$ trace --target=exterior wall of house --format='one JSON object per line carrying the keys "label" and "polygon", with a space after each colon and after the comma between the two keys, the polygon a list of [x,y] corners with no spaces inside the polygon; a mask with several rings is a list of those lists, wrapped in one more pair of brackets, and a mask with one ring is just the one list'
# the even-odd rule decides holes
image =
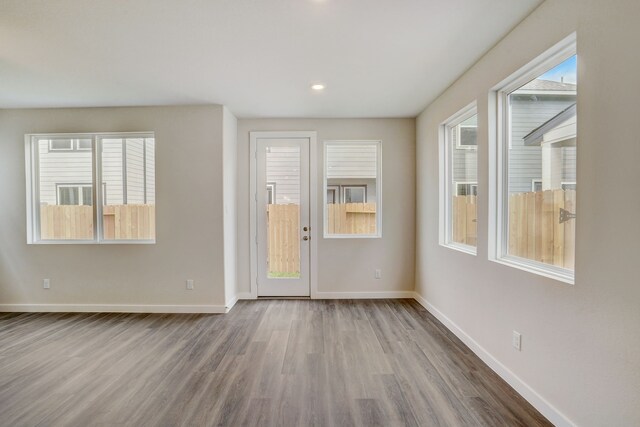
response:
{"label": "exterior wall of house", "polygon": [[332,178],[327,180],[327,186],[338,186],[340,190],[340,195],[335,197],[339,198],[335,203],[344,203],[344,186],[366,186],[366,203],[376,203],[376,194],[377,186],[376,179],[356,178]]}
{"label": "exterior wall of house", "polygon": [[275,204],[300,204],[300,185],[299,174],[300,154],[296,147],[270,147],[269,152],[266,153],[266,162],[267,184],[275,184]]}
{"label": "exterior wall of house", "polygon": [[[123,142],[121,138],[104,138],[102,142],[102,178],[105,204],[114,205],[125,204],[125,183],[123,169],[126,159],[126,204],[155,204],[155,151],[153,138],[128,138],[126,144],[126,156],[123,152]],[[57,186],[62,185],[92,185],[93,168],[92,163],[92,151],[84,150],[62,151],[50,150],[48,140],[40,140],[38,147],[40,170],[40,201],[44,204],[54,205],[58,203]]]}
{"label": "exterior wall of house", "polygon": [[51,151],[48,140],[40,140],[38,144],[38,152],[40,164],[40,193],[41,203],[53,205],[58,204],[57,186],[61,184],[78,184],[91,185],[93,173],[92,168],[92,151]]}
{"label": "exterior wall of house", "polygon": [[[512,193],[528,192],[532,190],[532,180],[542,180],[542,155],[540,146],[524,146],[523,137],[568,107],[576,102],[576,95],[570,93],[566,95],[553,95],[537,94],[534,102],[530,99],[535,95],[512,95],[512,147],[510,153],[510,175],[509,188]],[[453,179],[457,182],[472,182],[477,183],[477,149],[467,149],[453,148]],[[562,171],[561,182],[576,182],[576,147],[571,147],[561,147]],[[456,138],[456,130],[454,129],[452,138]]]}
{"label": "exterior wall of house", "polygon": [[[540,146],[533,146],[529,147],[524,145],[523,137],[568,107],[576,102],[576,94],[560,95],[551,95],[538,94],[534,95],[512,95],[512,121],[511,125],[512,135],[509,165],[509,189],[511,193],[532,192],[532,180],[538,180],[542,178],[542,152]],[[575,182],[576,154],[576,147],[562,147],[563,170],[561,180]]]}

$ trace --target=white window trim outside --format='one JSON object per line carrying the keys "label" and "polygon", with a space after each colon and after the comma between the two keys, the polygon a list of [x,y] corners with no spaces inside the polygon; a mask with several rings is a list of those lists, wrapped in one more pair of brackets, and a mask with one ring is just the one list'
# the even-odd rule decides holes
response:
{"label": "white window trim outside", "polygon": [[342,188],[338,185],[331,185],[327,186],[327,193],[328,195],[329,191],[333,191],[334,193],[334,204],[339,203],[340,203],[341,197],[340,188]]}
{"label": "white window trim outside", "polygon": [[[342,203],[347,203],[346,200],[346,190],[349,189],[362,189],[364,194],[363,195],[364,202],[362,203],[366,203],[368,202],[367,193],[367,186],[365,185],[343,185],[341,186],[342,192]],[[326,188],[329,189],[330,185]],[[355,202],[351,202],[349,203],[353,203]]]}
{"label": "white window trim outside", "polygon": [[560,281],[571,285],[575,284],[575,273],[571,270],[508,254],[508,232],[509,228],[508,219],[508,160],[511,141],[509,104],[508,99],[509,94],[576,54],[576,34],[573,33],[557,44],[539,56],[494,88],[492,96],[496,103],[495,116],[496,129],[495,148],[495,159],[490,156],[490,176],[496,180],[489,190],[490,209],[489,216],[494,222],[491,226],[489,245],[489,260],[525,271]]}
{"label": "white window trim outside", "polygon": [[[27,209],[27,244],[34,244],[139,244],[155,244],[157,240],[104,240],[103,235],[103,221],[98,219],[103,217],[103,194],[102,185],[96,184],[103,181],[101,175],[102,159],[101,140],[107,138],[155,138],[154,132],[102,133],[74,134],[25,134],[26,195]],[[40,234],[39,167],[39,152],[37,143],[38,139],[53,139],[55,138],[84,139],[92,139],[92,182],[94,202],[93,207],[93,239],[61,240],[42,240]]]}
{"label": "white window trim outside", "polygon": [[[325,140],[323,143],[323,163],[322,167],[323,181],[323,203],[322,207],[323,215],[323,237],[326,239],[363,239],[382,238],[382,140]],[[356,144],[367,145],[377,145],[376,168],[376,234],[329,234],[327,231],[328,227],[327,204],[327,191],[328,187],[327,168],[327,154],[328,146],[333,145],[358,145]]]}
{"label": "white window trim outside", "polygon": [[[477,256],[477,247],[456,242],[453,241],[452,236],[453,227],[452,222],[452,202],[453,190],[457,195],[457,186],[458,182],[453,182],[453,172],[451,162],[454,148],[454,144],[451,140],[451,130],[459,126],[460,123],[477,114],[477,101],[473,101],[472,103],[463,108],[443,122],[440,126],[439,135],[439,188],[439,244],[444,247],[459,251],[468,254]],[[456,149],[458,136],[456,139]]]}
{"label": "white window trim outside", "polygon": [[93,184],[89,183],[80,184],[72,183],[62,183],[60,184],[56,184],[56,200],[59,205],[60,203],[60,190],[63,188],[77,188],[78,190],[79,206],[89,206],[84,204],[84,192],[81,190],[84,188],[91,188],[93,193]]}
{"label": "white window trim outside", "polygon": [[455,187],[455,194],[458,195],[458,190],[460,186],[465,185],[471,185],[472,187],[475,186],[476,188],[476,192],[477,194],[478,183],[474,181],[454,181]]}
{"label": "white window trim outside", "polygon": [[542,184],[542,180],[541,178],[539,179],[532,179],[531,187],[531,191],[534,192],[536,191],[536,184],[540,183],[540,187]]}
{"label": "white window trim outside", "polygon": [[461,144],[461,133],[460,129],[464,127],[467,128],[476,128],[476,133],[477,131],[477,124],[475,125],[464,125],[460,123],[455,127],[457,128],[456,137],[456,149],[471,150],[477,150],[477,142],[476,145],[465,145]]}
{"label": "white window trim outside", "polygon": [[267,191],[271,191],[271,202],[268,204],[275,204],[276,202],[276,183],[274,182],[267,182],[266,188],[267,186]]}
{"label": "white window trim outside", "polygon": [[59,139],[69,139],[70,147],[68,148],[53,148],[52,142],[60,137],[52,135],[52,139],[49,140],[49,144],[48,149],[51,152],[62,152],[85,151],[91,151],[93,148],[80,148],[80,140],[85,139],[90,139],[88,138],[77,138],[73,139],[67,138],[61,138]]}
{"label": "white window trim outside", "polygon": [[54,139],[50,139],[48,145],[48,149],[49,151],[58,152],[67,152],[74,151],[75,143],[73,139],[69,139],[70,147],[68,148],[53,148],[53,145]]}

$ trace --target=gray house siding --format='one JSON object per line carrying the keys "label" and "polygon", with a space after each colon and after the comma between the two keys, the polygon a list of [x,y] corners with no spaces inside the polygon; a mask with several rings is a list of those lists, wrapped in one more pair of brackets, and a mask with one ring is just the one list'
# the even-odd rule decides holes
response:
{"label": "gray house siding", "polygon": [[[568,107],[576,102],[576,95],[569,91],[566,95],[531,94],[525,95],[512,94],[511,101],[512,120],[511,125],[511,148],[509,152],[509,192],[514,193],[527,192],[532,191],[532,181],[542,179],[542,161],[541,148],[537,146],[524,146],[523,137]],[[452,153],[453,178],[454,182],[477,182],[477,149],[462,149],[456,148],[454,143]],[[576,147],[562,147],[562,182],[576,182]],[[456,129],[452,129],[454,141]]]}
{"label": "gray house siding", "polygon": [[[532,180],[542,179],[542,162],[541,147],[537,146],[531,147],[524,146],[523,137],[568,107],[576,102],[576,96],[570,93],[566,95],[546,95],[542,94],[530,95],[519,95],[515,94],[511,96],[511,110],[512,114],[511,131],[511,148],[509,152],[509,189],[510,193],[528,192],[532,190]],[[565,147],[561,149],[563,158],[562,181],[575,182],[576,147]]]}
{"label": "gray house siding", "polygon": [[270,147],[266,155],[266,163],[267,185],[271,184],[275,185],[275,204],[300,204],[300,153],[298,147]]}
{"label": "gray house siding", "polygon": [[[126,204],[155,204],[155,177],[154,138],[128,138],[126,145],[126,157],[123,152],[122,138],[104,138],[102,142],[102,178],[105,204],[118,205],[125,203],[125,177],[122,169],[126,161],[126,183],[127,193]],[[38,144],[40,199],[41,203],[54,205],[58,203],[57,187],[61,185],[79,185],[91,186],[93,181],[92,151],[54,151],[49,149],[49,140],[40,140]]]}
{"label": "gray house siding", "polygon": [[340,190],[339,201],[344,203],[344,187],[351,186],[366,186],[366,202],[371,203],[375,202],[377,197],[377,187],[376,183],[377,173],[377,145],[362,144],[342,145],[327,145],[326,168],[327,186],[338,186]]}
{"label": "gray house siding", "polygon": [[49,140],[40,140],[38,146],[40,181],[39,179],[40,195],[40,203],[54,205],[58,203],[57,189],[58,185],[92,185],[93,174],[92,157],[92,151],[53,151],[49,150]]}

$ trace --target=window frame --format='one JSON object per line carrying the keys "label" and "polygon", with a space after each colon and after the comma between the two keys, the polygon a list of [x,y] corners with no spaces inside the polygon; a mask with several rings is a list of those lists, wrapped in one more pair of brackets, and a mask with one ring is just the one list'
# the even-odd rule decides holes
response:
{"label": "window frame", "polygon": [[[474,100],[441,123],[439,131],[439,141],[440,163],[439,174],[440,190],[439,211],[440,215],[439,228],[439,244],[444,247],[475,256],[477,255],[477,246],[469,245],[453,241],[453,214],[452,199],[453,195],[457,195],[457,188],[459,183],[463,184],[467,182],[453,180],[453,170],[452,166],[453,150],[458,148],[458,135],[452,140],[451,132],[454,128],[459,129],[460,124],[473,116],[478,114],[477,101]],[[463,149],[470,149],[466,145]],[[473,148],[477,149],[477,145]]]}
{"label": "window frame", "polygon": [[[323,217],[323,238],[328,239],[377,239],[382,238],[382,147],[383,145],[381,140],[325,140],[323,143],[323,163],[322,167],[323,195],[322,213]],[[327,203],[327,193],[328,187],[335,187],[335,184],[328,185],[327,168],[328,147],[332,145],[376,145],[376,195],[375,199],[376,207],[376,234],[330,234],[327,232],[328,226]],[[341,184],[339,198],[343,198],[343,187]],[[356,184],[352,185],[345,185],[350,187],[359,185]]]}
{"label": "window frame", "polygon": [[56,183],[56,201],[59,206],[60,204],[60,190],[63,188],[77,188],[79,197],[78,196],[79,202],[81,198],[83,203],[76,205],[70,205],[73,206],[90,206],[84,204],[84,192],[81,190],[84,188],[90,188],[92,192],[92,201],[93,199],[93,184],[81,183]]}
{"label": "window frame", "polygon": [[[141,240],[105,240],[103,233],[103,221],[98,219],[103,217],[102,213],[106,187],[102,181],[102,149],[101,140],[107,138],[153,138],[155,147],[155,134],[152,130],[143,132],[107,132],[85,133],[51,133],[25,134],[26,199],[27,207],[27,244],[63,245],[94,244],[106,245],[119,244],[155,244],[157,239]],[[39,178],[40,168],[38,141],[44,139],[56,139],[56,138],[76,140],[83,139],[92,139],[92,150],[82,149],[78,151],[91,151],[92,173],[92,181],[90,185],[93,193],[93,239],[58,240],[41,238],[40,199],[40,182]],[[65,152],[77,151],[73,150],[53,150]],[[76,147],[78,143],[72,142],[72,147]],[[56,184],[56,199],[58,191]]]}
{"label": "window frame", "polygon": [[[462,122],[456,125],[456,149],[475,150],[477,150],[477,133],[478,125],[472,126],[467,125],[463,126]],[[476,145],[465,145],[461,144],[461,139],[462,135],[460,129],[464,127],[466,128],[470,128],[472,127],[476,129]]]}
{"label": "window frame", "polygon": [[328,194],[331,190],[333,193],[333,200],[334,200],[332,204],[339,204],[341,199],[341,186],[339,185],[328,185],[327,188],[327,201],[328,199]]}
{"label": "window frame", "polygon": [[459,196],[458,192],[460,186],[465,185],[470,185],[470,188],[476,187],[476,197],[477,195],[478,187],[478,183],[474,181],[453,181],[455,185],[455,194]]}
{"label": "window frame", "polygon": [[[267,182],[266,186],[267,190],[267,200],[268,204],[275,204],[276,202],[276,182]],[[271,200],[270,202],[269,200],[269,196]]]}
{"label": "window frame", "polygon": [[577,54],[576,33],[573,33],[528,63],[518,71],[496,86],[491,94],[496,106],[494,114],[496,129],[494,141],[496,158],[490,165],[490,175],[493,179],[489,195],[491,202],[489,216],[493,221],[489,247],[489,260],[495,262],[571,285],[575,284],[575,271],[508,254],[509,220],[509,150],[511,146],[511,109],[508,96],[514,91],[568,59]]}
{"label": "window frame", "polygon": [[346,190],[349,189],[362,189],[363,191],[363,197],[364,201],[361,203],[367,203],[368,198],[367,195],[367,185],[354,184],[352,185],[341,185],[342,199],[342,203],[359,203],[357,202],[346,202]]}

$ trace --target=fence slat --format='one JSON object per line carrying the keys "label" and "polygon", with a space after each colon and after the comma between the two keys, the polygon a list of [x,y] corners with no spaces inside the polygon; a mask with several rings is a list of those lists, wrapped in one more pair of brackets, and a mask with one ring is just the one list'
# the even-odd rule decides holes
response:
{"label": "fence slat", "polygon": [[[570,220],[565,223],[564,250],[564,267],[570,269],[574,269],[575,259],[575,220]],[[571,213],[575,213],[576,206],[575,204],[576,194],[575,190],[565,190],[565,209]]]}
{"label": "fence slat", "polygon": [[564,190],[554,190],[554,207],[553,211],[554,219],[553,252],[553,262],[555,266],[564,267],[564,251],[565,243],[564,239],[565,235],[565,223],[559,223],[560,209],[564,209]]}

